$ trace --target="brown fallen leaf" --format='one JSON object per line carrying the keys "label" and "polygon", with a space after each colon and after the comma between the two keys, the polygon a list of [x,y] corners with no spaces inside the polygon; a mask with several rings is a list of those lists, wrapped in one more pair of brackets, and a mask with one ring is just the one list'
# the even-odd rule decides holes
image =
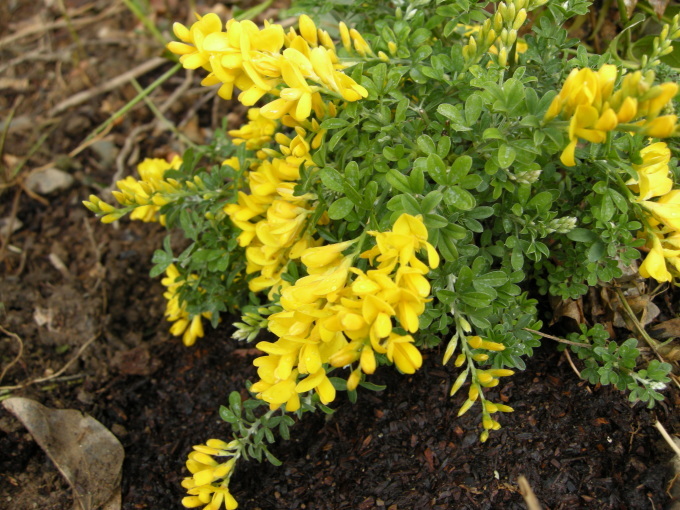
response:
{"label": "brown fallen leaf", "polygon": [[573,319],[578,324],[587,323],[583,310],[583,302],[581,298],[577,300],[568,299],[564,300],[561,299],[552,301],[553,309],[553,317],[550,325],[553,325],[561,319],[561,318],[566,317]]}
{"label": "brown fallen leaf", "polygon": [[649,0],[649,3],[653,8],[658,17],[661,18],[664,14],[667,7],[669,3],[669,0]]}
{"label": "brown fallen leaf", "polygon": [[121,506],[120,484],[124,450],[121,444],[111,432],[99,422],[90,416],[73,409],[61,410],[48,408],[33,400],[19,397],[14,397],[3,401],[3,406],[20,420],[40,446],[50,458],[73,489],[75,501],[74,510],[119,510]]}
{"label": "brown fallen leaf", "polygon": [[659,340],[664,340],[675,337],[676,338],[680,338],[680,318],[674,318],[657,324],[650,329],[651,336]]}

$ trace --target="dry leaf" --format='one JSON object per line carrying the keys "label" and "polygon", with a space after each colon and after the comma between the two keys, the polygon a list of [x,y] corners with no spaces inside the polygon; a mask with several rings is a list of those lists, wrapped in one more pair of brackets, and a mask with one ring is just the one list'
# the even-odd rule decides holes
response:
{"label": "dry leaf", "polygon": [[667,7],[669,3],[669,0],[648,0],[650,4],[653,8],[658,17],[661,18],[664,14]]}
{"label": "dry leaf", "polygon": [[637,0],[623,0],[627,13],[627,17],[629,20],[632,16],[635,8],[637,4]]}
{"label": "dry leaf", "polygon": [[680,318],[675,318],[660,323],[651,328],[650,333],[653,337],[660,340],[664,340],[675,337],[676,338],[680,338]]}
{"label": "dry leaf", "polygon": [[569,317],[576,321],[577,324],[584,324],[586,321],[583,311],[583,303],[581,297],[577,300],[568,299],[564,300],[558,300],[556,304],[553,301],[553,318],[550,325],[552,325],[559,321],[563,317]]}
{"label": "dry leaf", "polygon": [[120,510],[120,489],[121,471],[125,450],[112,433],[99,422],[91,417],[76,410],[57,410],[48,408],[33,400],[14,396],[4,401],[3,406],[23,423],[36,441],[53,462],[72,488],[76,502],[73,508],[84,510],[95,510],[101,508],[108,510]]}
{"label": "dry leaf", "polygon": [[[633,295],[626,296],[626,300],[639,322],[643,327],[650,323],[660,314],[660,310],[653,302],[649,295]],[[615,309],[614,326],[626,328],[635,332],[636,328],[632,320],[629,316],[625,308],[618,306],[618,303],[612,302],[613,305],[617,305]]]}

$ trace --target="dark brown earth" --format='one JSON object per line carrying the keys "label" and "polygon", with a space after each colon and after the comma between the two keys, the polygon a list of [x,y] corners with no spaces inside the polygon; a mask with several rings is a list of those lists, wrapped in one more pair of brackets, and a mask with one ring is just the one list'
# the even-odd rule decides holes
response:
{"label": "dark brown earth", "polygon": [[[0,256],[0,339],[0,398],[25,395],[53,408],[83,410],[102,422],[119,438],[126,451],[122,482],[123,509],[180,509],[185,458],[192,446],[212,437],[228,437],[229,427],[219,419],[218,408],[234,389],[246,397],[245,380],[254,380],[253,349],[231,339],[231,319],[189,349],[167,333],[161,283],[148,277],[151,254],[165,235],[160,226],[125,222],[115,227],[99,224],[79,202],[111,185],[118,156],[127,175],[142,156],[165,157],[182,148],[171,133],[156,126],[153,114],[142,104],[121,119],[93,145],[75,152],[89,133],[137,93],[128,83],[56,112],[51,109],[78,93],[97,87],[160,54],[159,46],[120,2],[72,0],[64,4],[77,37],[69,32],[59,1],[47,1],[36,15],[34,2],[19,0],[0,4],[0,106],[6,139],[2,153],[3,179],[0,191],[0,218],[22,226],[9,236],[2,234]],[[457,374],[453,367],[441,367],[441,352],[427,352],[424,368],[410,378],[382,368],[371,381],[388,386],[384,392],[360,391],[357,405],[339,397],[333,416],[307,416],[292,428],[290,441],[280,441],[272,450],[284,465],[241,464],[233,480],[232,489],[243,509],[503,509],[526,508],[517,486],[518,475],[525,475],[545,509],[670,509],[674,473],[669,463],[672,453],[652,424],[659,419],[671,434],[680,432],[679,393],[670,388],[665,402],[650,411],[611,388],[591,387],[580,380],[548,339],[526,368],[490,393],[493,400],[504,400],[516,410],[502,417],[503,428],[483,444],[478,443],[478,417],[473,410],[459,419],[456,415],[464,397],[448,398],[448,390]],[[73,507],[70,488],[21,424],[6,411],[0,409],[0,508],[57,510]],[[180,86],[187,89],[165,112],[187,137],[202,142],[226,114],[238,118],[231,105],[213,98],[194,109],[207,92],[180,72],[150,97],[158,107]],[[55,166],[74,176],[74,184],[61,191],[39,196],[26,186],[29,173]],[[173,19],[187,20],[183,1],[151,1],[153,20],[165,32]],[[172,66],[162,64],[137,77],[143,88]],[[676,299],[669,293],[656,299],[664,314]],[[3,373],[20,351],[14,332],[24,344],[19,360]],[[8,131],[5,123],[11,111],[14,119]],[[226,17],[230,7],[218,6]],[[63,373],[59,369],[75,358]]]}

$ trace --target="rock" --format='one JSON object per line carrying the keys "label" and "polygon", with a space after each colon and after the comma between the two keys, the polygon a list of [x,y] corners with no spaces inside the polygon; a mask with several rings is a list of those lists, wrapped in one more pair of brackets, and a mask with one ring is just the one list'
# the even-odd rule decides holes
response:
{"label": "rock", "polygon": [[100,140],[91,144],[90,148],[96,153],[99,158],[99,162],[103,168],[112,168],[120,149],[110,140]]}
{"label": "rock", "polygon": [[11,234],[22,228],[23,224],[20,220],[15,217],[12,222],[9,217],[4,218],[0,218],[0,237],[6,238]]}
{"label": "rock", "polygon": [[42,195],[46,195],[68,189],[74,182],[74,178],[68,173],[56,168],[48,168],[43,170],[32,172],[27,178],[25,184],[28,189],[34,192]]}

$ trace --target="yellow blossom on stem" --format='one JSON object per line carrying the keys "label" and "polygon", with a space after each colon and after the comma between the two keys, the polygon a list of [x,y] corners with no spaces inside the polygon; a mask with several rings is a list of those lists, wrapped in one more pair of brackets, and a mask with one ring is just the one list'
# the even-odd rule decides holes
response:
{"label": "yellow blossom on stem", "polygon": [[639,194],[639,200],[646,200],[656,197],[665,195],[670,192],[673,186],[673,181],[669,176],[670,170],[668,166],[671,156],[670,151],[665,143],[661,142],[657,142],[642,149],[640,152],[643,162],[638,165],[632,165],[638,175],[638,180],[631,179],[626,184],[635,192]]}
{"label": "yellow blossom on stem", "polygon": [[670,282],[672,279],[672,274],[667,270],[666,261],[664,256],[664,252],[660,239],[655,235],[650,235],[651,245],[650,250],[639,268],[640,275],[645,278],[653,278],[659,282]]}

